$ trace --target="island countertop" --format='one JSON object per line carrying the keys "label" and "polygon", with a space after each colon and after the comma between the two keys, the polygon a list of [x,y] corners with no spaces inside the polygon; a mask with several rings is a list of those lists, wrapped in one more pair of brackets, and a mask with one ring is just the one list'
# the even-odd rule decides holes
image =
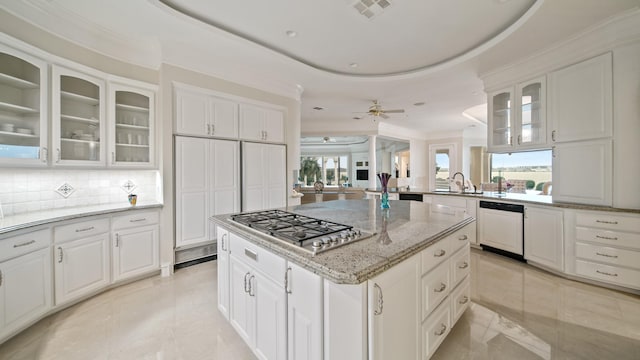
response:
{"label": "island countertop", "polygon": [[295,206],[281,209],[290,212],[349,225],[362,230],[375,233],[373,237],[313,255],[297,247],[239,225],[232,221],[229,214],[210,217],[211,221],[252,242],[329,280],[339,284],[358,284],[377,275],[426,248],[430,245],[474,221],[473,217],[438,206],[412,201],[390,201],[391,209],[381,211],[379,200],[338,200],[333,201]]}

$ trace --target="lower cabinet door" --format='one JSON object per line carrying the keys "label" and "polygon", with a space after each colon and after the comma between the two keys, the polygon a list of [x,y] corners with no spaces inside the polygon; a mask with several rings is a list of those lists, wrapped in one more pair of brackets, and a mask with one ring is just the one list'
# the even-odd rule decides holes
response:
{"label": "lower cabinet door", "polygon": [[255,317],[256,330],[255,335],[255,352],[259,359],[287,360],[287,344],[286,313],[287,309],[286,298],[286,294],[283,287],[254,271],[250,277],[250,287],[249,296],[254,298],[256,308]]}
{"label": "lower cabinet door", "polygon": [[426,319],[422,325],[422,340],[423,352],[422,359],[427,359],[431,357],[449,333],[452,325],[451,322],[451,309],[450,304],[448,299],[438,306],[430,316]]}
{"label": "lower cabinet door", "polygon": [[55,277],[55,286],[56,304],[61,304],[73,300],[91,292],[107,286],[110,282],[109,269],[109,249],[108,245],[109,241],[109,233],[102,234],[65,243],[54,245]]}
{"label": "lower cabinet door", "polygon": [[251,274],[251,270],[249,266],[237,259],[233,255],[229,255],[229,267],[230,309],[229,319],[231,324],[238,333],[252,349],[255,347],[255,304],[254,297],[248,295],[248,286]]}
{"label": "lower cabinet door", "polygon": [[288,294],[287,300],[288,322],[288,360],[323,360],[323,354],[323,296],[323,283],[321,277],[290,262],[287,269],[286,285]]}
{"label": "lower cabinet door", "polygon": [[229,321],[229,310],[230,306],[229,301],[229,243],[230,239],[229,232],[221,227],[217,227],[216,234],[217,232],[217,272],[218,284],[217,282],[218,290],[218,308],[222,315]]}
{"label": "lower cabinet door", "polygon": [[113,235],[113,277],[114,281],[119,281],[159,269],[159,250],[158,225],[116,231]]}
{"label": "lower cabinet door", "polygon": [[51,256],[50,247],[43,249],[0,263],[0,335],[10,331],[38,317],[50,309],[52,305],[51,292]]}

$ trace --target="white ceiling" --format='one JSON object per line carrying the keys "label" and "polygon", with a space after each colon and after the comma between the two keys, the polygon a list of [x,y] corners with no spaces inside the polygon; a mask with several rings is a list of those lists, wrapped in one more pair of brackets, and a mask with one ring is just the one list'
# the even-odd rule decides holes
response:
{"label": "white ceiling", "polygon": [[[353,0],[307,2],[303,0],[235,1],[207,0],[109,0],[0,0],[0,8],[47,30],[88,48],[136,64],[156,68],[163,62],[181,66],[222,78],[289,95],[302,87],[302,132],[306,123],[326,123],[327,135],[335,135],[353,122],[370,120],[354,120],[354,112],[366,112],[373,99],[378,99],[384,108],[405,109],[406,113],[392,115],[386,122],[424,133],[445,132],[464,129],[486,119],[477,106],[487,102],[478,74],[498,68],[542,50],[626,11],[640,8],[640,0],[387,0],[392,4],[369,20],[352,8]],[[286,36],[287,29],[297,31],[297,37]],[[315,106],[324,107],[322,111],[312,110]],[[424,106],[413,106],[422,101]]]}

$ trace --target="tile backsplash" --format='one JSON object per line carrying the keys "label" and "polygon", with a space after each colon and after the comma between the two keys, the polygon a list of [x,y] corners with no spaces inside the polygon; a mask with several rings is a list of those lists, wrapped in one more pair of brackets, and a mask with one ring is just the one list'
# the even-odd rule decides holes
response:
{"label": "tile backsplash", "polygon": [[155,201],[160,201],[162,186],[158,170],[65,170],[51,169],[43,170],[21,169],[0,169],[0,203],[5,217],[8,216],[53,209],[103,204],[128,203],[127,197],[133,185],[132,193],[138,194],[138,202]]}

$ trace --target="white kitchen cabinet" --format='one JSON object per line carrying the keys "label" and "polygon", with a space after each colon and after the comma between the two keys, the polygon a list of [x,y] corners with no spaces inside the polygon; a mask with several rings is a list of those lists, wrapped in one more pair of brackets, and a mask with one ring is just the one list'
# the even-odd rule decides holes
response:
{"label": "white kitchen cabinet", "polygon": [[59,66],[53,65],[52,70],[52,146],[55,150],[52,156],[53,165],[78,166],[104,166],[106,150],[106,130],[105,81],[97,77]]}
{"label": "white kitchen cabinet", "polygon": [[[612,53],[606,53],[599,56],[566,67],[550,73],[548,77],[548,98],[549,118],[551,125],[551,137],[553,142],[563,142],[604,138],[612,136]],[[555,166],[554,168],[554,191],[556,185]]]}
{"label": "white kitchen cabinet", "polygon": [[288,263],[286,288],[287,294],[287,307],[288,335],[287,339],[288,349],[288,359],[295,360],[323,360],[323,314],[321,310],[323,306],[322,298],[323,294],[322,278],[303,268],[292,263]]}
{"label": "white kitchen cabinet", "polygon": [[554,201],[577,203],[595,205],[612,206],[612,139],[599,139],[587,141],[561,143],[554,145],[552,161],[553,171],[553,182],[552,195]]}
{"label": "white kitchen cabinet", "polygon": [[544,208],[527,205],[525,208],[524,223],[524,241],[525,247],[524,256],[526,260],[535,262],[549,268],[563,272],[564,270],[564,247],[563,224],[563,211],[550,208]]}
{"label": "white kitchen cabinet", "polygon": [[[4,336],[37,319],[51,309],[52,305],[51,254],[50,246],[0,263],[0,340]],[[45,238],[50,241],[50,235]],[[3,242],[12,240],[4,239]]]}
{"label": "white kitchen cabinet", "polygon": [[287,187],[286,180],[286,155],[285,146],[268,144],[253,143],[245,142],[243,145],[243,205],[242,207],[243,211],[252,211],[283,207],[286,206]]}
{"label": "white kitchen cabinet", "polygon": [[369,342],[369,359],[415,359],[419,357],[420,351],[420,309],[420,256],[416,255],[398,264],[381,274],[367,281],[368,292]]}
{"label": "white kitchen cabinet", "polygon": [[158,227],[159,215],[157,211],[134,211],[125,215],[115,216],[112,219],[112,269],[114,282],[123,280],[159,270],[159,225]]}
{"label": "white kitchen cabinet", "polygon": [[240,104],[240,138],[244,140],[278,143],[285,143],[284,122],[284,113],[279,110],[248,104]]}
{"label": "white kitchen cabinet", "polygon": [[517,212],[508,211],[489,208],[478,208],[478,243],[520,255],[524,254],[523,239],[523,227],[522,214]]}
{"label": "white kitchen cabinet", "polygon": [[230,138],[234,139],[238,137],[238,104],[234,101],[221,98],[208,93],[205,89],[185,88],[179,86],[175,88],[176,110],[176,134],[185,135]]}
{"label": "white kitchen cabinet", "polygon": [[13,165],[26,165],[43,166],[47,165],[48,133],[48,68],[47,63],[4,44],[0,44],[0,111],[3,115],[0,119],[0,164]]}
{"label": "white kitchen cabinet", "polygon": [[513,148],[514,116],[514,91],[511,86],[510,88],[500,90],[490,93],[488,97],[488,151],[508,150]]}
{"label": "white kitchen cabinet", "polygon": [[227,320],[229,320],[230,301],[229,296],[230,289],[229,288],[229,246],[230,236],[229,231],[221,227],[216,227],[217,245],[217,261],[218,309]]}
{"label": "white kitchen cabinet", "polygon": [[155,163],[155,91],[153,86],[131,85],[126,81],[110,81],[109,86],[108,106],[109,130],[109,165],[115,167],[152,167]]}
{"label": "white kitchen cabinet", "polygon": [[208,220],[210,216],[239,211],[239,156],[238,143],[233,141],[183,137],[175,137],[176,179],[176,247],[180,247],[215,240],[215,226]]}
{"label": "white kitchen cabinet", "polygon": [[229,320],[232,326],[252,350],[255,346],[255,336],[253,335],[255,327],[255,302],[249,294],[248,287],[248,280],[251,275],[251,270],[249,266],[232,255],[229,255],[229,271],[230,307]]}
{"label": "white kitchen cabinet", "polygon": [[55,296],[56,306],[76,299],[105,287],[110,283],[110,268],[109,235],[110,221],[108,217],[101,217],[88,220],[61,225],[54,227],[54,247],[53,252],[54,264]]}

